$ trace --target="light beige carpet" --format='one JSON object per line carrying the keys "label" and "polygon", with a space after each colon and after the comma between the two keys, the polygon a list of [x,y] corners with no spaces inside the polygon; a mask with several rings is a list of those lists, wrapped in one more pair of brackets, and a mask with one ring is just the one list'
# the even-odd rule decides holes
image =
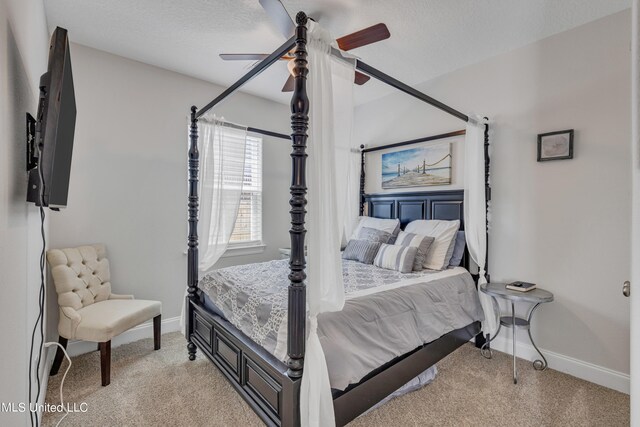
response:
{"label": "light beige carpet", "polygon": [[[519,385],[513,385],[511,378],[511,357],[495,351],[493,360],[483,359],[475,348],[469,343],[438,363],[439,373],[434,382],[420,390],[398,398],[352,422],[355,426],[629,426],[629,396],[552,370],[541,372],[534,371],[530,362],[518,360]],[[151,338],[112,349],[111,384],[104,388],[100,384],[99,352],[95,352],[76,357],[64,385],[65,402],[86,403],[87,413],[70,413],[61,426],[258,426],[262,423],[212,364],[199,353],[196,362],[188,362],[184,337],[178,333],[163,335],[162,349],[154,352]],[[59,384],[67,364],[65,360],[58,375],[50,378],[46,399],[48,403],[59,404]],[[49,412],[44,418],[43,426],[54,426],[62,415]]]}

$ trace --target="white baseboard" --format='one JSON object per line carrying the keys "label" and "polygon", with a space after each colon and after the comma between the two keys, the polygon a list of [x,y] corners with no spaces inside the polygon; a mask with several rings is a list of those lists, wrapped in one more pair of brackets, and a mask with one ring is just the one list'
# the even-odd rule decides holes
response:
{"label": "white baseboard", "polygon": [[[113,338],[111,344],[112,348],[125,344],[140,340],[141,339],[153,337],[152,321],[149,321],[133,328]],[[71,357],[90,352],[97,351],[97,343],[84,341],[70,341],[67,347],[67,352]],[[180,331],[180,316],[170,318],[162,319],[161,326],[162,334],[166,333]]]}
{"label": "white baseboard", "polygon": [[[547,350],[541,348],[541,350],[547,360],[549,368],[571,375],[576,377],[626,394],[630,394],[630,378],[629,374],[622,373],[605,367],[600,366]],[[516,353],[517,357],[532,361],[539,358],[538,354],[535,350],[533,346],[527,343],[517,342],[516,347]],[[502,336],[498,336],[491,344],[491,349],[512,355],[512,342],[510,338]]]}

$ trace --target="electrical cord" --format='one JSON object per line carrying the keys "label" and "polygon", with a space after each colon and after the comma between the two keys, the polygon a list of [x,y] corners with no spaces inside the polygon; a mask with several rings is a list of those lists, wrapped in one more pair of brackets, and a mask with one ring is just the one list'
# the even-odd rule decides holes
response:
{"label": "electrical cord", "polygon": [[[40,256],[40,274],[39,307],[38,315],[32,331],[29,360],[29,371],[28,375],[29,381],[28,387],[30,419],[32,427],[39,427],[40,423],[37,405],[42,391],[41,386],[40,370],[44,348],[56,345],[62,350],[69,364],[62,378],[60,386],[60,401],[66,414],[55,424],[58,427],[62,421],[69,413],[68,408],[64,408],[63,395],[63,385],[66,377],[71,367],[72,362],[64,346],[56,342],[44,342],[44,310],[46,298],[45,273],[46,261],[46,247],[45,218],[46,220],[44,197],[46,185],[41,164],[37,166],[40,181],[39,194],[40,231],[42,242],[42,250]],[[35,335],[39,325],[40,340],[36,365],[36,380],[37,384],[35,404],[36,403],[35,411],[32,411],[31,402],[32,397],[33,369]],[[42,122],[46,102],[45,98],[46,92],[46,87],[41,87],[40,100],[36,129],[37,139],[41,136],[39,128]],[[38,158],[42,160],[42,146],[41,141],[37,141],[38,154]]]}
{"label": "electrical cord", "polygon": [[[41,391],[40,367],[44,344],[44,308],[46,292],[45,283],[45,260],[46,244],[44,199],[45,183],[41,165],[38,165],[38,171],[40,180],[39,197],[39,207],[41,223],[40,227],[42,242],[42,249],[40,257],[40,278],[39,301],[39,311],[31,335],[31,342],[29,360],[29,383],[28,388],[30,404],[32,396],[33,370],[33,359],[35,339],[35,335],[39,325],[40,337],[40,341],[36,366],[36,377],[37,387],[35,404],[38,403]],[[38,427],[40,423],[37,410],[32,412],[30,406],[30,418],[32,427]],[[39,158],[42,158],[42,150],[38,144]]]}
{"label": "electrical cord", "polygon": [[48,342],[43,345],[48,348],[53,345],[57,345],[63,352],[65,356],[69,363],[69,364],[62,378],[60,385],[60,403],[63,408],[66,414],[60,419],[56,425],[58,427],[62,421],[69,413],[69,409],[64,407],[63,394],[63,387],[65,379],[71,367],[72,363],[70,358],[67,352],[64,347],[60,344],[56,342]]}

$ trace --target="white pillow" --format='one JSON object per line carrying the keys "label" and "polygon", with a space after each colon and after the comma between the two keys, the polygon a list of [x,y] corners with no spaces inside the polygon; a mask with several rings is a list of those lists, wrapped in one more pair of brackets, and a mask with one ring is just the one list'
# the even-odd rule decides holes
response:
{"label": "white pillow", "polygon": [[435,270],[442,270],[447,267],[452,255],[453,247],[452,243],[455,238],[460,225],[460,220],[447,221],[443,220],[416,220],[409,223],[405,228],[405,232],[430,236],[434,237],[435,239],[428,252],[423,267]]}
{"label": "white pillow", "polygon": [[358,224],[354,230],[351,239],[357,239],[361,229],[364,227],[372,228],[378,230],[386,232],[393,236],[395,230],[400,227],[399,219],[383,219],[365,216],[361,216],[358,220]]}

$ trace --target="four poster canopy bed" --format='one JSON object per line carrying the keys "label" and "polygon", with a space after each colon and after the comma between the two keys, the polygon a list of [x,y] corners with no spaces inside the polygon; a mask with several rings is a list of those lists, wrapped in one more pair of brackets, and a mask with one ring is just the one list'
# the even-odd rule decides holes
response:
{"label": "four poster canopy bed", "polygon": [[[334,124],[311,107],[314,96],[321,96],[316,86],[307,96],[307,79],[322,59],[307,60],[308,48],[322,32],[312,32],[309,18],[302,11],[296,15],[295,35],[200,111],[192,106],[188,158],[188,269],[186,307],[186,334],[189,359],[195,360],[197,347],[210,359],[267,425],[284,426],[345,424],[365,412],[475,336],[477,345],[484,343],[481,322],[484,316],[475,285],[486,280],[486,216],[490,191],[489,186],[488,125],[459,112],[352,57],[353,68],[440,109],[468,123],[466,130],[383,146],[361,149],[359,178],[346,180],[356,189],[351,193],[360,198],[359,215],[400,223],[394,233],[404,236],[399,228],[423,227],[428,219],[455,222],[457,230],[466,232],[466,244],[460,267],[413,271],[405,273],[340,258],[340,223],[333,223],[337,233],[323,232],[321,242],[312,238],[323,223],[317,220],[323,214],[314,212],[319,202],[333,204],[312,191],[322,186],[321,180],[339,171],[326,170],[314,158],[325,156],[312,128]],[[204,275],[199,267],[198,236],[199,204],[199,123],[210,109],[293,49],[294,61],[291,106],[292,175],[290,191],[291,239],[290,260],[219,269]],[[466,182],[464,190],[374,194],[365,194],[365,154],[373,151],[466,134],[467,139],[465,168],[477,178]],[[334,292],[326,283],[325,257],[342,264],[337,270],[341,288],[336,303],[327,309],[321,307],[322,292]],[[288,136],[253,128],[255,132],[288,139]],[[474,260],[479,268],[473,279],[468,271]],[[360,219],[360,233],[370,223]],[[309,253],[305,256],[305,243],[309,243]],[[311,125],[310,147],[306,145]],[[410,312],[407,319],[397,314]],[[307,178],[313,183],[307,192]],[[310,241],[305,242],[308,225]],[[319,58],[310,48],[310,57]],[[353,69],[348,76],[353,84]]]}

